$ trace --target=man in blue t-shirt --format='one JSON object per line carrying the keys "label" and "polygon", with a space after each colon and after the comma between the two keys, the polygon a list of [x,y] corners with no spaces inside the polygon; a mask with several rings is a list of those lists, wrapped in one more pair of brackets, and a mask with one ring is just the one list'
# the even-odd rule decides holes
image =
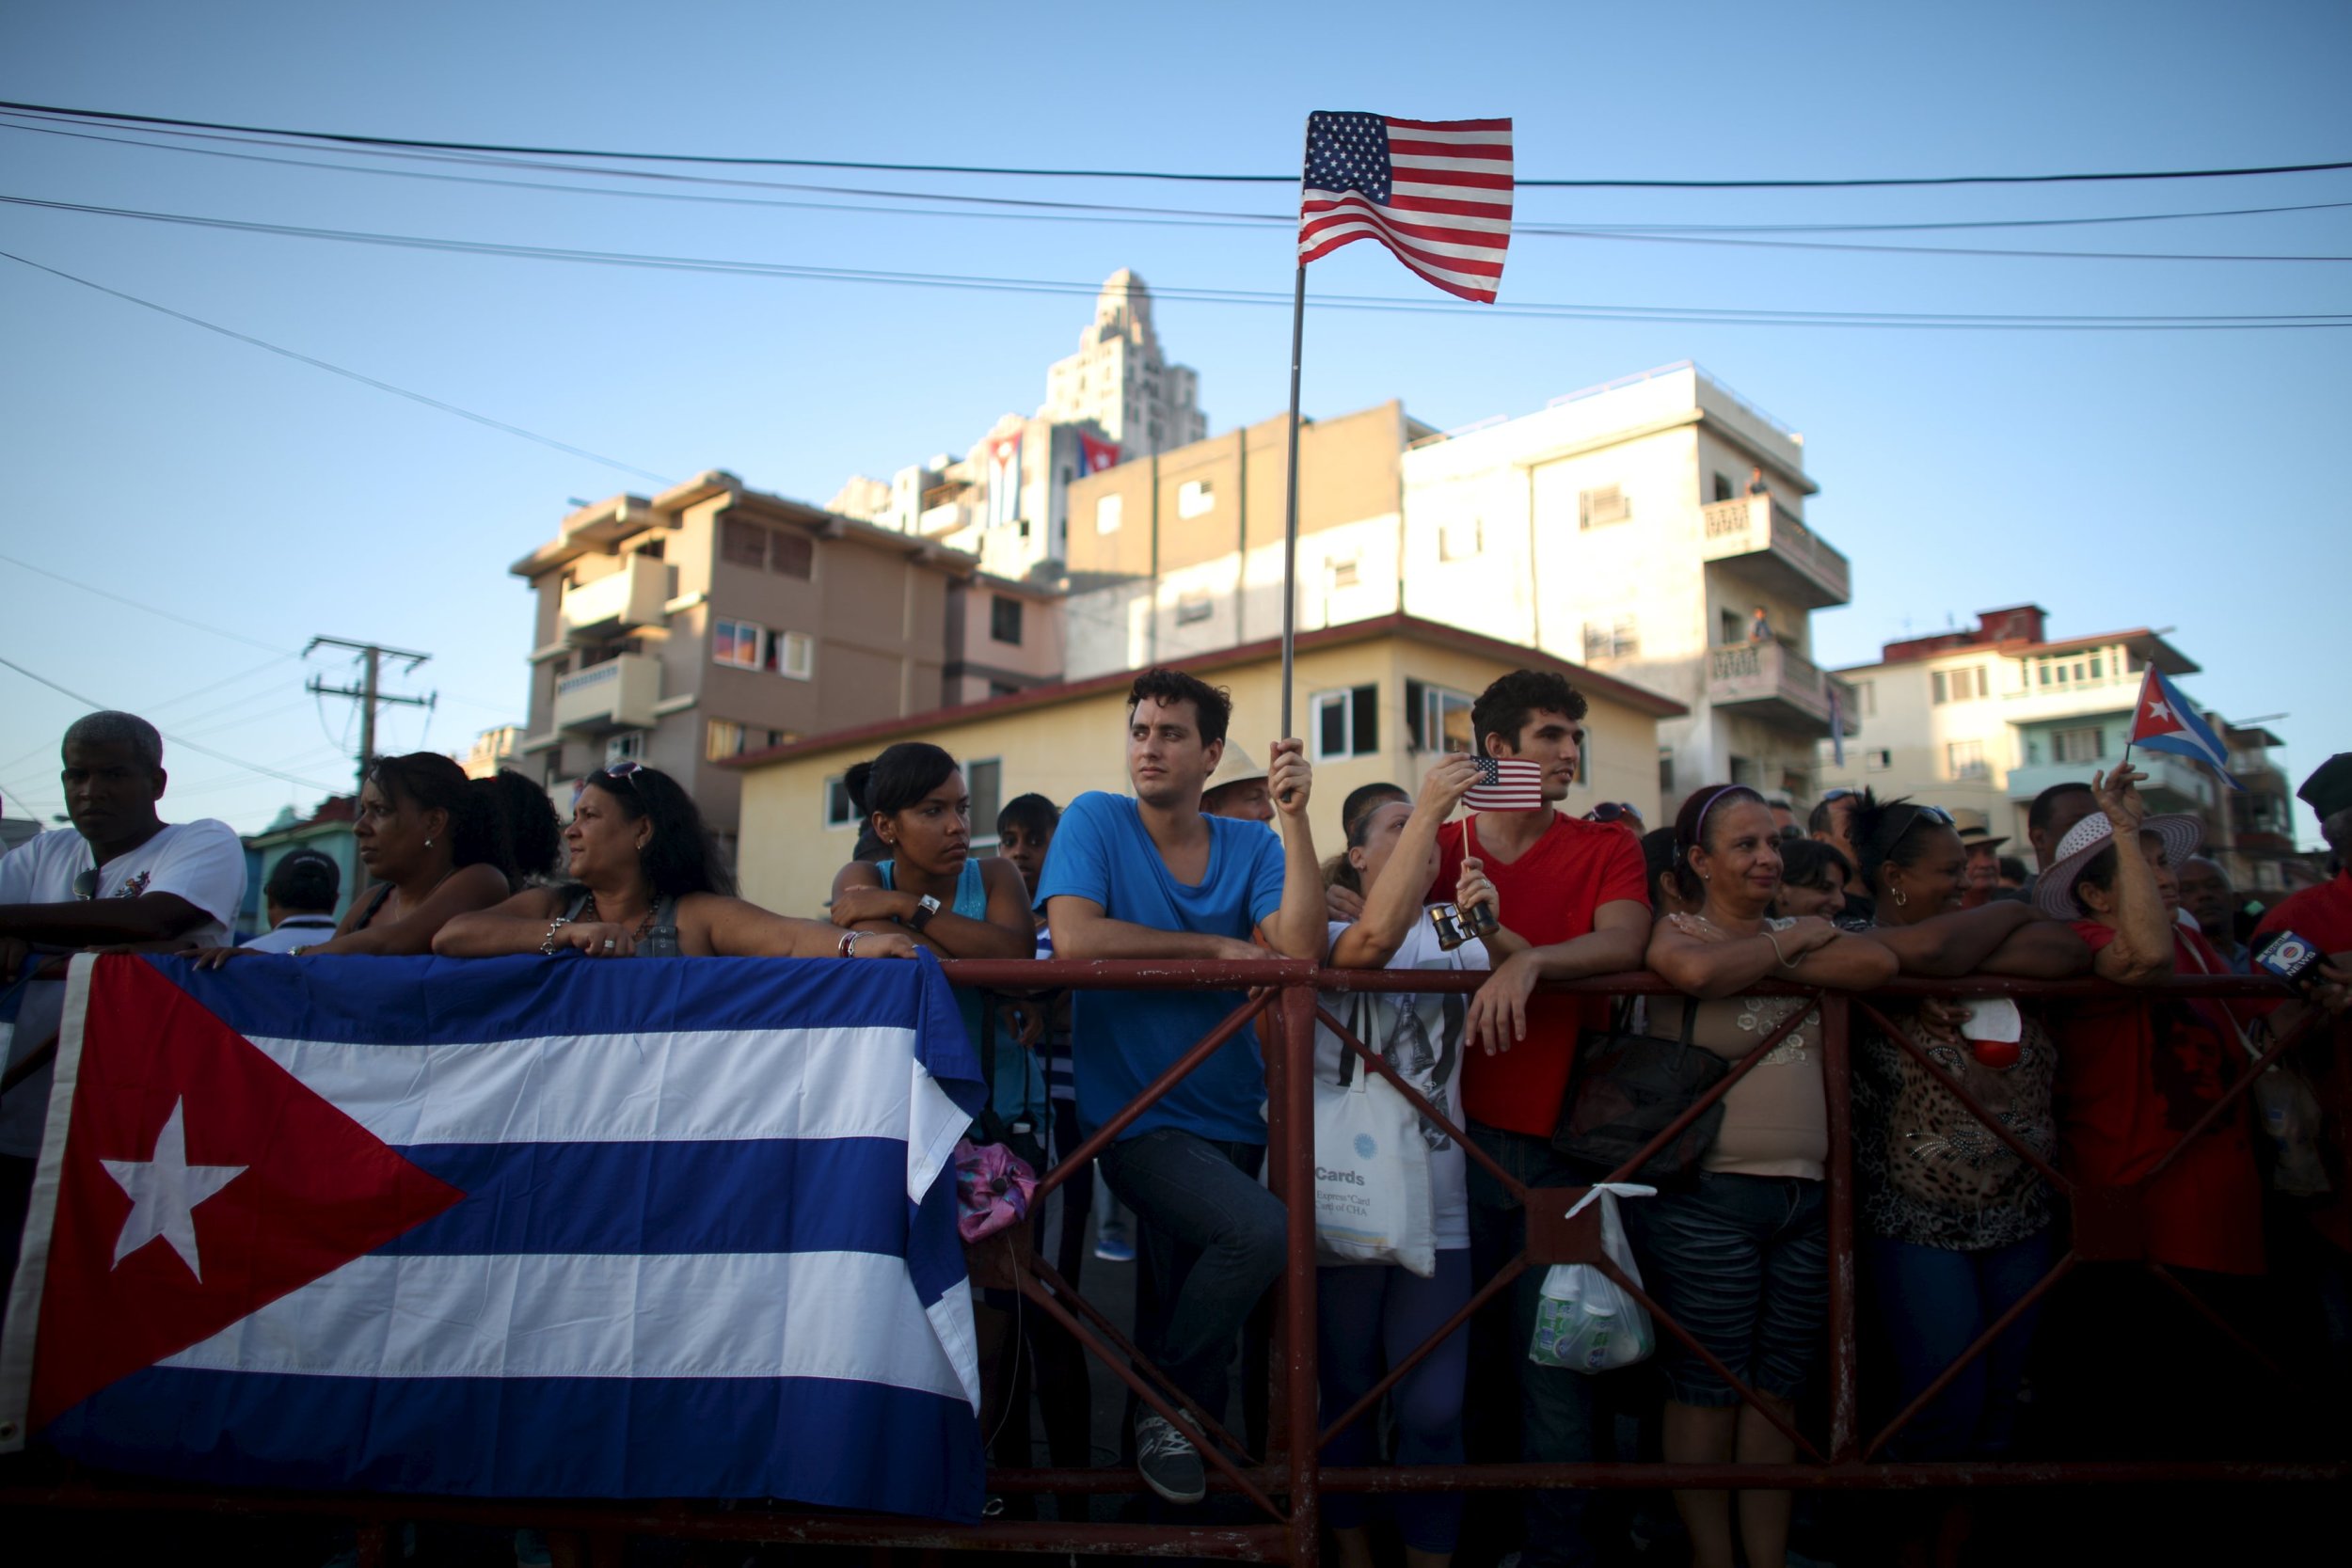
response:
{"label": "man in blue t-shirt", "polygon": [[[1267,784],[1277,803],[1279,839],[1256,823],[1203,816],[1200,797],[1223,753],[1232,702],[1225,692],[1181,672],[1154,669],[1137,677],[1130,696],[1126,754],[1133,797],[1089,792],[1072,801],[1060,818],[1037,893],[1061,959],[1223,959],[1324,956],[1326,904],[1306,815],[1311,774],[1298,740],[1275,741]],[[1282,1269],[1285,1211],[1258,1181],[1265,1143],[1263,1068],[1256,1033],[1247,1026],[1127,1127],[1098,1163],[1110,1186],[1141,1221],[1167,1300],[1152,1304],[1143,1339],[1173,1384],[1213,1417],[1225,1415],[1226,1365],[1243,1323]],[[1239,991],[1077,991],[1073,1003],[1073,1056],[1081,1130],[1089,1134],[1112,1118],[1245,1000]],[[1146,1412],[1136,1425],[1138,1467],[1151,1489],[1171,1502],[1197,1502],[1206,1490],[1200,1456],[1163,1418]]]}

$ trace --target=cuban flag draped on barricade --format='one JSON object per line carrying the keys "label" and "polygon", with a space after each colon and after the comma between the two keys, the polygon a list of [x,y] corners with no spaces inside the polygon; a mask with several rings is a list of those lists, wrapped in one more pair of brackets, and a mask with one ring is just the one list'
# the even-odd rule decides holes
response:
{"label": "cuban flag draped on barricade", "polygon": [[550,1497],[737,1497],[973,1520],[982,1500],[977,1359],[954,1204],[953,1147],[982,1100],[977,1060],[935,961],[242,958],[213,972],[174,959],[110,956],[73,961],[42,1156],[0,1352],[0,1449],[38,1440],[92,1465],[208,1483]]}

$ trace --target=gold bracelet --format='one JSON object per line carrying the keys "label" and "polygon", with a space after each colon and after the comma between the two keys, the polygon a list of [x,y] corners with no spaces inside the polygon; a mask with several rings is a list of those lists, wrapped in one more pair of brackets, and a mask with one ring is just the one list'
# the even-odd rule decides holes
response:
{"label": "gold bracelet", "polygon": [[1763,932],[1783,967],[1794,968],[1794,962],[1784,955],[1778,945],[1776,932],[1768,928]]}

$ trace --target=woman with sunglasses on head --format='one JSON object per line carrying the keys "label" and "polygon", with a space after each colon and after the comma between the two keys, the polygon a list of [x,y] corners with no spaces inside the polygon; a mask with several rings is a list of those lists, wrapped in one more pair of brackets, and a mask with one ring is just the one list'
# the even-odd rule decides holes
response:
{"label": "woman with sunglasses on head", "polygon": [[[1857,1013],[1853,1037],[1854,1163],[1864,1278],[1875,1289],[1879,1321],[1895,1370],[1887,1418],[1906,1407],[2040,1281],[2051,1264],[2051,1193],[2040,1173],[1948,1091],[1917,1057]],[[1905,974],[1948,978],[1974,973],[2061,979],[2089,966],[2089,949],[2068,929],[2012,901],[1963,910],[1969,853],[1944,808],[1905,800],[1881,802],[1867,789],[1856,796],[1847,824],[1876,913],[1866,936],[1896,954]],[[2039,1157],[2055,1156],[2052,1091],[2058,1054],[2037,1011],[1990,998],[1975,1008],[1965,1002],[1879,1003],[1879,1010]],[[2010,1450],[2036,1314],[2029,1308],[1889,1441],[1889,1455],[1917,1462],[2002,1456]],[[1906,1504],[1899,1528],[1911,1554],[1955,1561],[1973,1522],[1967,1504]]]}
{"label": "woman with sunglasses on head", "polygon": [[451,920],[433,941],[433,952],[445,957],[480,958],[516,954],[575,952],[591,958],[661,956],[905,958],[914,952],[905,937],[843,935],[823,923],[778,915],[732,895],[732,885],[692,800],[669,775],[626,761],[587,776],[576,792],[573,819],[564,832],[570,881],[528,889],[491,908]]}
{"label": "woman with sunglasses on head", "polygon": [[[1770,979],[1846,990],[1872,990],[1895,975],[1890,953],[1818,917],[1772,918],[1768,911],[1780,890],[1782,838],[1764,798],[1744,784],[1702,788],[1685,802],[1675,826],[1680,881],[1698,911],[1659,919],[1647,952],[1648,966],[1685,995],[1652,998],[1651,1034],[1679,1037],[1687,1017],[1691,1042],[1739,1064],[1794,1014],[1804,1019],[1727,1091],[1721,1127],[1702,1159],[1695,1187],[1628,1202],[1624,1212],[1641,1245],[1644,1273],[1661,1307],[1788,1424],[1824,1338],[1828,1259],[1823,1186],[1828,1148],[1827,1104],[1820,1050],[1820,1016],[1804,998],[1742,994],[1746,988]],[[1677,1341],[1661,1334],[1661,1359],[1670,1388],[1662,1435],[1665,1459],[1687,1463],[1791,1463],[1795,1446],[1763,1411],[1744,1404],[1734,1386]],[[1788,1492],[1739,1493],[1737,1530],[1750,1568],[1779,1568],[1786,1559],[1790,1503]],[[1734,1505],[1725,1491],[1677,1492],[1697,1568],[1729,1568],[1734,1560]]]}
{"label": "woman with sunglasses on head", "polygon": [[[511,772],[493,779],[469,779],[454,761],[439,753],[419,752],[378,759],[370,768],[358,799],[354,832],[358,858],[375,884],[356,897],[331,939],[285,949],[296,956],[415,956],[431,952],[437,935],[450,920],[499,905],[528,877],[552,869],[556,817],[543,792]],[[243,949],[218,949],[198,959],[203,967],[219,967]]]}

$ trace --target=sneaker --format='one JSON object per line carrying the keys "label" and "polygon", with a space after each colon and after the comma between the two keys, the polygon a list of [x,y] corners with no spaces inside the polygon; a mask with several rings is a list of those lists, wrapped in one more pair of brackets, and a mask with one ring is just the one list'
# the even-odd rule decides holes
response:
{"label": "sneaker", "polygon": [[1101,1227],[1093,1249],[1094,1255],[1098,1259],[1112,1262],[1133,1262],[1136,1257],[1136,1250],[1132,1239],[1124,1227],[1113,1225]]}
{"label": "sneaker", "polygon": [[1139,1419],[1136,1430],[1137,1467],[1145,1483],[1161,1497],[1171,1503],[1186,1504],[1200,1502],[1205,1497],[1205,1475],[1202,1461],[1192,1444],[1165,1418],[1155,1414],[1147,1414]]}

